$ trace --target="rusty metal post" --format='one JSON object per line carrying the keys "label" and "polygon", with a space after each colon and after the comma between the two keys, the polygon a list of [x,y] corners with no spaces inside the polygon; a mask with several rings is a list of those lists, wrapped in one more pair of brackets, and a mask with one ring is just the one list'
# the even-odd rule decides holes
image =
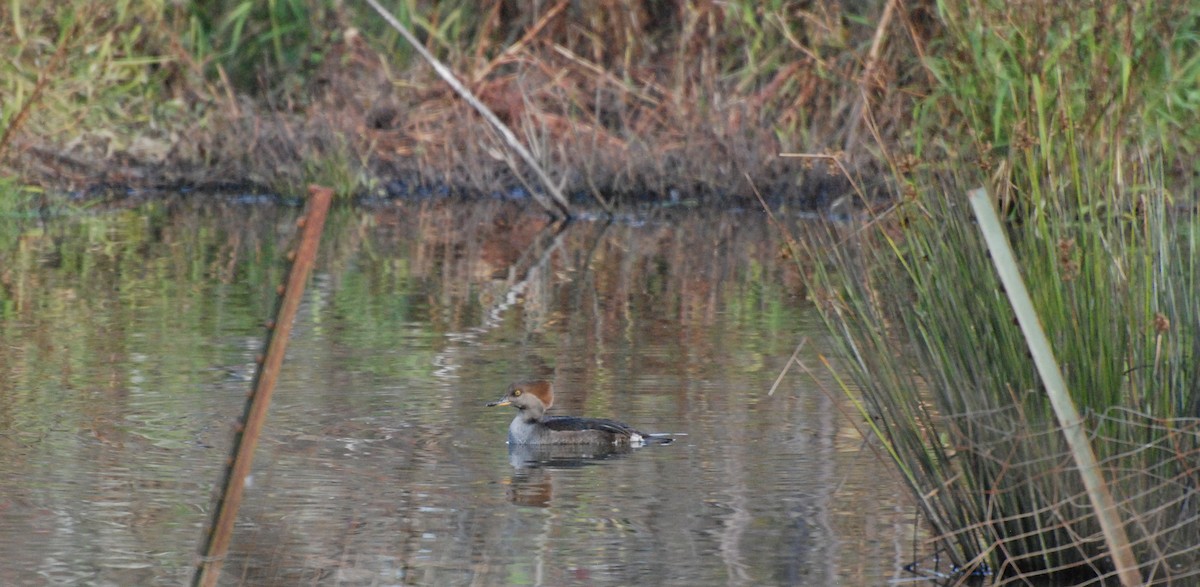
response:
{"label": "rusty metal post", "polygon": [[242,497],[245,479],[250,472],[254,453],[283,360],[291,329],[314,260],[333,193],[331,189],[310,185],[307,213],[298,221],[301,232],[298,247],[288,255],[292,262],[285,285],[281,285],[274,320],[269,326],[265,356],[260,361],[242,419],[236,427],[231,457],[227,463],[221,491],[193,579],[193,585],[200,587],[215,587],[231,541],[233,528]]}

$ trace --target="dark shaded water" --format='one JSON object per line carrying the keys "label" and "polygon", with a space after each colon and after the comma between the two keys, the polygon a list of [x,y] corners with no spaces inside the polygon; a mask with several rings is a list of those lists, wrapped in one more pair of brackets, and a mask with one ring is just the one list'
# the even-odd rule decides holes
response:
{"label": "dark shaded water", "polygon": [[[899,567],[913,558],[913,512],[897,479],[856,436],[849,408],[816,357],[829,352],[791,261],[781,258],[782,242],[758,213],[699,211],[610,224],[586,220],[557,235],[540,216],[498,203],[466,205],[442,201],[367,210],[338,209],[331,218],[260,447],[223,585],[878,585],[905,576]],[[0,218],[0,585],[176,585],[187,581],[244,395],[297,211],[264,206],[200,205],[194,199],[155,202],[135,209],[34,219]],[[511,410],[485,407],[512,379],[554,377],[559,388],[556,412],[618,418],[647,430],[683,433],[674,444],[591,460],[570,454],[538,455],[533,464],[509,453],[504,441]],[[773,397],[766,395],[797,344],[808,336],[800,357],[818,379],[792,368]]]}

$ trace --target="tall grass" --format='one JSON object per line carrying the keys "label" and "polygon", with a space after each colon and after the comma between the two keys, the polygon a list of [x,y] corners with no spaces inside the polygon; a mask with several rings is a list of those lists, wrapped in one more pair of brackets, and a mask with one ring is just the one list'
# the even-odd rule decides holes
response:
{"label": "tall grass", "polygon": [[1195,295],[1200,262],[1200,218],[1191,195],[1197,128],[1177,121],[1195,118],[1200,45],[1196,44],[1197,14],[1181,5],[1084,3],[1061,7],[1047,3],[943,2],[936,6],[946,33],[931,47],[926,64],[936,83],[917,107],[909,143],[919,163],[892,161],[907,200],[887,215],[848,236],[847,246],[820,246],[827,262],[818,268],[821,306],[830,327],[841,336],[846,364],[863,396],[863,413],[902,471],[951,560],[966,570],[991,567],[1007,581],[1048,575],[1092,582],[1114,576],[1099,529],[1010,309],[965,202],[968,189],[986,185],[1008,214],[1007,228],[1042,320],[1114,492],[1145,576],[1154,583],[1195,576],[1200,536],[1200,504],[1189,498],[1200,478],[1194,463],[1200,447],[1200,336],[1200,298]]}
{"label": "tall grass", "polygon": [[[239,90],[281,98],[304,98],[312,78],[320,75],[319,67],[329,55],[330,47],[343,40],[349,27],[358,27],[385,53],[396,56],[398,64],[407,65],[412,49],[379,19],[360,17],[366,13],[347,9],[344,3],[325,0],[200,0],[187,3],[184,14],[186,23],[185,44],[191,55],[204,64],[206,72],[214,78],[222,77]],[[392,0],[386,3],[405,24],[421,33],[435,53],[462,57],[480,41],[472,36],[477,33],[487,12],[479,8],[477,2],[445,1]]]}
{"label": "tall grass", "polygon": [[332,27],[313,27],[314,21],[321,22],[326,16],[320,8],[325,3],[302,0],[199,0],[185,4],[187,28],[183,38],[188,51],[217,76],[222,76],[236,87],[244,89],[287,89],[296,90],[298,81],[311,72],[320,61],[321,53],[319,49],[324,34],[337,30]]}
{"label": "tall grass", "polygon": [[53,184],[55,188],[79,187],[102,173],[98,162],[117,158],[154,164],[167,160],[194,112],[172,92],[185,80],[168,21],[164,17],[164,3],[159,0],[130,0],[106,3],[96,0],[68,0],[57,3],[15,1],[0,5],[0,165],[26,183]]}
{"label": "tall grass", "polygon": [[[410,172],[429,182],[455,178],[463,185],[490,190],[508,174],[457,99],[413,59],[411,49],[362,4],[329,0],[197,0],[192,2],[71,0],[53,5],[20,0],[0,4],[0,132],[0,163],[38,183],[117,182],[166,169],[201,167],[222,181],[250,180],[271,185],[304,182],[304,142],[328,132],[345,135],[354,151],[348,161],[370,161],[369,172],[382,175]],[[451,65],[507,123],[553,146],[545,156],[573,180],[566,191],[602,193],[683,190],[730,193],[744,190],[744,173],[756,175],[762,188],[791,188],[793,163],[773,157],[781,150],[819,150],[836,147],[858,87],[853,75],[880,4],[827,0],[803,7],[791,2],[664,2],[613,0],[590,2],[470,2],[463,0],[389,0],[383,3],[441,60]],[[22,160],[13,162],[11,145],[20,140]],[[111,170],[113,162],[135,169]]]}

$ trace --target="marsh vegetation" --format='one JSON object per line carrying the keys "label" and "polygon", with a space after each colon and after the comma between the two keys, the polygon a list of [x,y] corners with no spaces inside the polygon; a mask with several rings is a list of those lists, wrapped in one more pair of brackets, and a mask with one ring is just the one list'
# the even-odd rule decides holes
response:
{"label": "marsh vegetation", "polygon": [[[1053,3],[949,0],[920,2],[563,2],[397,0],[385,4],[515,132],[577,203],[601,200],[626,211],[645,201],[671,206],[704,200],[726,210],[766,207],[780,218],[781,248],[843,350],[830,364],[860,409],[856,424],[898,468],[934,533],[930,541],[963,572],[986,569],[1003,582],[1049,577],[1099,582],[1116,576],[1024,343],[978,236],[965,193],[979,187],[993,194],[1040,314],[1130,535],[1143,578],[1157,584],[1194,580],[1200,519],[1197,503],[1200,400],[1196,177],[1200,171],[1200,10],[1194,1]],[[61,193],[85,195],[139,187],[232,185],[291,194],[310,180],[332,185],[345,195],[404,206],[454,192],[527,201],[532,181],[476,116],[365,5],[317,0],[166,2],[160,0],[37,2],[20,0],[0,5],[0,185],[5,211]],[[826,211],[834,204],[857,222],[799,228],[788,220],[798,206]],[[674,312],[706,311],[685,293]]]}

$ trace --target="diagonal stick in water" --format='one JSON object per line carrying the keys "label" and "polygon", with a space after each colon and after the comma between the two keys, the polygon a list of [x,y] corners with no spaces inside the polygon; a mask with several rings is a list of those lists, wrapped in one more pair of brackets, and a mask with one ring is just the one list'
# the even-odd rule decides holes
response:
{"label": "diagonal stick in water", "polygon": [[293,323],[314,261],[334,190],[311,185],[307,212],[298,223],[300,230],[298,247],[289,256],[292,262],[285,284],[280,285],[275,315],[268,332],[266,351],[260,362],[240,421],[235,431],[232,453],[228,460],[212,521],[205,539],[192,584],[196,587],[215,587],[219,579],[225,556],[231,543],[234,526],[260,434],[264,427],[271,399],[284,359]]}
{"label": "diagonal stick in water", "polygon": [[805,345],[807,341],[807,337],[805,337],[799,343],[781,371],[768,393],[768,396],[772,396],[794,363],[798,363],[797,358],[799,353]]}

